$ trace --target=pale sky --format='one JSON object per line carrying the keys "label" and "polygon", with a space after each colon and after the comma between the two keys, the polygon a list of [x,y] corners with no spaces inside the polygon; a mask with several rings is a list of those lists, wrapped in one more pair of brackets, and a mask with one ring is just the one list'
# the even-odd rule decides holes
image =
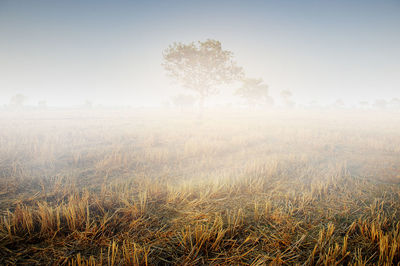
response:
{"label": "pale sky", "polygon": [[[315,99],[321,103],[332,103],[339,98],[350,104],[365,100],[400,98],[400,0],[382,0],[290,1],[286,0],[266,1],[98,1],[10,1],[0,0],[0,104],[6,104],[14,94],[21,93],[29,97],[29,104],[36,104],[40,100],[46,100],[49,105],[67,106],[81,104],[88,98],[96,104],[113,105],[154,106],[179,93],[191,93],[170,81],[161,67],[163,49],[173,42],[190,42],[209,38],[221,41],[224,48],[232,51],[239,65],[243,66],[249,77],[262,78],[270,88],[271,95],[277,97],[281,90],[290,89],[297,101],[305,104]],[[219,99],[231,96],[233,87],[220,94]]]}

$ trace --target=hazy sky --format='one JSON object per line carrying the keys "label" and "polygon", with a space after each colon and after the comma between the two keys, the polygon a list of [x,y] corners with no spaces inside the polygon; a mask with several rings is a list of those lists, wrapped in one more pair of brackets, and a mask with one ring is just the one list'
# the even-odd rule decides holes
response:
{"label": "hazy sky", "polygon": [[[17,93],[28,95],[31,105],[46,99],[49,105],[77,105],[89,99],[98,104],[117,105],[157,105],[174,95],[186,91],[170,81],[161,67],[162,50],[174,41],[189,42],[210,38],[220,40],[224,48],[233,51],[238,62],[250,77],[262,77],[270,87],[271,94],[276,97],[282,89],[288,89],[292,91],[297,101],[305,103],[316,100],[322,103],[331,103],[340,98],[349,103],[380,98],[400,97],[400,1],[369,0],[263,1],[115,1],[10,1],[0,0],[0,104],[8,103],[11,96]],[[232,94],[228,89],[224,95]]]}

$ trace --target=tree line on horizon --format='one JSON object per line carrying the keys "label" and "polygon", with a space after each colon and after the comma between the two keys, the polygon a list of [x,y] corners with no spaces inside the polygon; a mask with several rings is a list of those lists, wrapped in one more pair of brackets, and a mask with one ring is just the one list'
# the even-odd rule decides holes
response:
{"label": "tree line on horizon", "polygon": [[[186,44],[179,42],[175,42],[167,47],[162,53],[163,60],[162,64],[168,76],[178,83],[184,88],[195,94],[179,94],[171,98],[173,105],[182,109],[192,107],[197,103],[200,110],[203,110],[206,100],[210,97],[218,94],[223,86],[235,86],[238,88],[234,91],[234,95],[243,99],[248,107],[271,107],[275,105],[275,101],[269,94],[269,86],[260,78],[248,77],[242,67],[238,66],[231,51],[223,49],[220,41],[208,39],[204,41],[193,42]],[[362,108],[366,108],[373,107],[379,109],[385,109],[389,107],[400,108],[400,99],[394,98],[389,101],[384,99],[378,99],[372,104],[366,101],[360,101],[358,105]],[[296,106],[291,90],[284,90],[280,92],[281,104],[287,108],[292,108]],[[23,94],[19,93],[11,97],[9,105],[6,107],[20,108],[24,106],[28,98]],[[342,108],[346,107],[343,100],[337,99],[330,107]],[[92,101],[86,99],[80,107],[89,109],[94,106]],[[38,102],[37,107],[43,109],[47,108],[47,101],[42,100]],[[315,100],[309,103],[308,107],[321,107]]]}
{"label": "tree line on horizon", "polygon": [[[296,104],[291,98],[292,94],[289,90],[281,91],[281,101],[284,107],[289,108],[299,107],[314,108],[327,108],[331,107],[336,108],[346,108],[344,101],[340,99],[335,100],[331,105],[321,105],[316,101],[312,101],[305,105]],[[6,108],[17,109],[21,109],[25,107],[31,107],[43,110],[49,107],[47,101],[43,100],[38,101],[36,106],[27,104],[28,97],[22,94],[17,94],[12,96],[8,104],[2,106]],[[182,110],[187,110],[193,108],[197,100],[193,95],[187,94],[179,94],[171,98],[171,101],[163,102],[162,107],[171,107],[171,105]],[[373,102],[361,101],[358,103],[358,107],[364,109],[369,109],[371,108],[384,110],[385,109],[400,109],[400,98],[393,98],[390,100],[382,99],[378,99]],[[90,100],[87,99],[81,103],[83,104],[75,106],[76,107],[90,109],[98,107],[102,107],[102,105],[96,105]],[[276,106],[275,101],[271,96],[268,100],[271,102],[266,102],[264,106],[269,108]],[[251,98],[247,100],[247,106],[252,107],[261,106],[263,105],[255,105],[253,99]],[[227,104],[228,107],[232,107],[232,104]],[[240,91],[240,87],[239,89],[236,91]]]}
{"label": "tree line on horizon", "polygon": [[[255,78],[247,77],[242,67],[239,67],[234,60],[233,52],[223,49],[220,41],[209,39],[205,41],[192,42],[187,44],[175,42],[162,52],[163,60],[162,65],[170,77],[179,83],[185,88],[195,93],[197,97],[185,94],[180,94],[172,98],[173,104],[178,107],[192,107],[197,100],[201,110],[204,108],[204,103],[210,96],[218,94],[221,87],[235,83],[240,84],[234,94],[244,99],[249,107],[255,107],[259,106],[270,107],[274,105],[275,101],[269,94],[269,87],[264,82],[262,78]],[[394,98],[390,101],[383,99],[377,99],[372,106],[376,108],[383,109],[389,106],[400,107],[400,99]],[[293,108],[296,104],[292,98],[293,94],[290,90],[284,90],[279,93],[284,107]],[[337,99],[331,106],[342,109],[345,105],[341,99]],[[365,108],[370,106],[368,102],[364,101],[359,102],[360,107]],[[316,101],[312,101],[309,106],[317,106]]]}

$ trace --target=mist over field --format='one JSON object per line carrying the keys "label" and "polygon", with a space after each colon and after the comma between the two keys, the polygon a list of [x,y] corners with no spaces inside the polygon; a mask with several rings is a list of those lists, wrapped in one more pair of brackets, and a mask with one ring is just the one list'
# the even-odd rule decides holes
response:
{"label": "mist over field", "polygon": [[364,265],[400,265],[400,69],[400,4],[396,1],[246,1],[86,1],[0,1],[0,265]]}

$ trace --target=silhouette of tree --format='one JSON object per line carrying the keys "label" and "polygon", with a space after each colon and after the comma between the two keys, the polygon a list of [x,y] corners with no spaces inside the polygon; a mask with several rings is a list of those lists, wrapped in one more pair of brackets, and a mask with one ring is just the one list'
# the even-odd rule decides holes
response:
{"label": "silhouette of tree", "polygon": [[390,106],[393,108],[398,109],[400,108],[400,99],[398,98],[393,98],[390,102]]}
{"label": "silhouette of tree", "polygon": [[295,106],[295,102],[292,99],[292,92],[289,90],[282,90],[280,96],[281,94],[282,101],[284,105],[285,106],[290,108]]}
{"label": "silhouette of tree", "polygon": [[22,107],[27,99],[27,97],[25,95],[21,94],[17,94],[15,95],[11,98],[10,103],[12,106],[21,107]]}
{"label": "silhouette of tree", "polygon": [[368,108],[369,106],[369,102],[367,101],[360,101],[359,104],[362,108]]}
{"label": "silhouette of tree", "polygon": [[83,105],[83,108],[92,109],[93,107],[93,102],[90,100],[86,99]]}
{"label": "silhouette of tree", "polygon": [[47,101],[43,100],[40,100],[38,103],[38,107],[42,109],[46,109],[47,107]]}
{"label": "silhouette of tree", "polygon": [[240,79],[243,75],[242,67],[238,67],[233,59],[233,54],[231,51],[223,50],[220,42],[215,40],[208,39],[207,41],[187,44],[179,43],[175,43],[171,45],[163,51],[163,61],[162,65],[170,76],[182,84],[182,86],[196,92],[199,96],[199,105],[203,109],[205,99],[211,95],[217,94],[221,85],[225,85]]}
{"label": "silhouette of tree", "polygon": [[315,108],[320,107],[318,101],[317,100],[313,100],[309,102],[308,107],[311,108]]}
{"label": "silhouette of tree", "polygon": [[335,108],[344,108],[345,106],[345,105],[342,99],[337,99],[333,105]]}
{"label": "silhouette of tree", "polygon": [[262,79],[246,78],[242,80],[242,87],[238,88],[235,94],[238,95],[246,100],[249,106],[264,105],[270,106],[274,104],[273,98],[269,96],[268,92],[268,85],[264,84]]}
{"label": "silhouette of tree", "polygon": [[385,99],[377,99],[374,104],[374,108],[375,107],[379,109],[384,109],[386,108],[388,103],[387,102]]}

